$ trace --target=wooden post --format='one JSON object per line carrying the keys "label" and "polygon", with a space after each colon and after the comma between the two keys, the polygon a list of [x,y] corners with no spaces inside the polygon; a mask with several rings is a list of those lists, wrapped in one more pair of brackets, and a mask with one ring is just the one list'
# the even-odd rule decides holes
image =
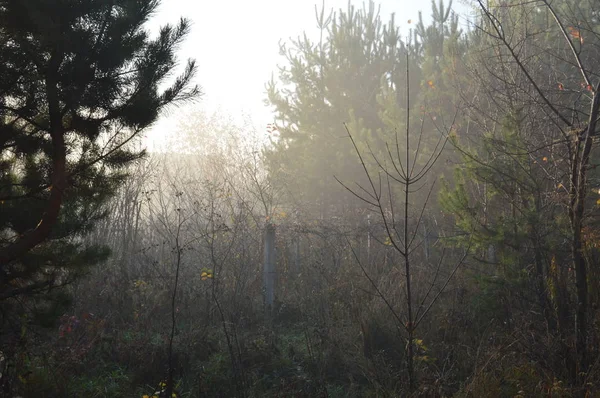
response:
{"label": "wooden post", "polygon": [[367,216],[367,265],[370,266],[371,260],[371,218],[369,213]]}
{"label": "wooden post", "polygon": [[268,320],[270,319],[272,314],[274,303],[275,293],[274,295],[275,279],[275,226],[268,222],[265,229],[265,257],[263,273],[263,285],[265,297],[265,314]]}
{"label": "wooden post", "polygon": [[425,260],[429,262],[430,254],[430,234],[427,228],[426,223],[427,222],[423,221],[424,241],[424,250]]}
{"label": "wooden post", "polygon": [[496,251],[495,245],[492,243],[493,244],[489,244],[487,254],[487,261],[493,264],[497,262]]}
{"label": "wooden post", "polygon": [[295,240],[294,245],[294,271],[297,276],[300,272],[300,234],[298,233]]}

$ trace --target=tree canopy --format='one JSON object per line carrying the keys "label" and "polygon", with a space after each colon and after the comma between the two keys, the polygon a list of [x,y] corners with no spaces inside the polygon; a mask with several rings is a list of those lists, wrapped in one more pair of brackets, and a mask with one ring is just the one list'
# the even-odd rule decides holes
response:
{"label": "tree canopy", "polygon": [[106,257],[106,249],[96,245],[85,246],[82,239],[105,214],[101,206],[111,198],[127,174],[127,166],[144,156],[145,152],[135,145],[142,130],[153,123],[166,106],[194,98],[200,91],[191,83],[195,70],[194,60],[188,61],[185,71],[165,89],[161,89],[177,65],[175,51],[189,30],[189,22],[182,18],[177,24],[163,26],[156,38],[150,37],[144,26],[159,5],[158,0],[51,0],[2,0],[0,6],[0,148],[0,298],[4,299],[26,293],[49,289],[56,285],[66,283],[81,269],[94,264]]}

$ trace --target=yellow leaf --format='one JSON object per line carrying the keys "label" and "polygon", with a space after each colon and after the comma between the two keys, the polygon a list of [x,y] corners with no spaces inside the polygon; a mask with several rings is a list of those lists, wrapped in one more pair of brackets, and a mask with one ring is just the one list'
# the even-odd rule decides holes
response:
{"label": "yellow leaf", "polygon": [[547,162],[548,158],[544,156],[542,159],[544,162]]}
{"label": "yellow leaf", "polygon": [[599,207],[600,205],[600,199],[598,199],[596,203]]}
{"label": "yellow leaf", "polygon": [[209,274],[205,271],[201,273],[201,277],[205,277]]}

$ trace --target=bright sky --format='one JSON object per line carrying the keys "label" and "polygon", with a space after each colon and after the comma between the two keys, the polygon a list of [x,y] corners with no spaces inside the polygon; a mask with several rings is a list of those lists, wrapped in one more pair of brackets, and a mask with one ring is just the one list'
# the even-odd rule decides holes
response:
{"label": "bright sky", "polygon": [[[195,58],[198,65],[197,83],[202,87],[204,94],[200,102],[193,106],[209,113],[218,110],[235,117],[244,113],[249,114],[258,130],[264,130],[272,118],[269,109],[264,105],[265,93],[265,84],[276,70],[276,65],[284,63],[279,54],[279,41],[299,36],[305,31],[314,37],[318,34],[315,17],[315,3],[319,8],[323,2],[314,0],[214,0],[210,1],[178,0],[164,0],[149,27],[153,30],[167,23],[176,23],[182,16],[192,21],[191,32],[179,50],[180,59]],[[409,32],[408,19],[417,20],[418,12],[422,8],[425,21],[429,20],[431,5],[430,1],[400,0],[381,0],[381,15],[384,22],[388,21],[391,14],[396,12],[396,21],[402,32]],[[177,126],[177,121],[187,109],[183,108],[162,116],[158,123],[148,132],[148,144],[150,149],[160,145],[166,135]],[[325,0],[326,9],[347,9],[348,0]],[[353,1],[357,8],[362,7],[363,1]]]}

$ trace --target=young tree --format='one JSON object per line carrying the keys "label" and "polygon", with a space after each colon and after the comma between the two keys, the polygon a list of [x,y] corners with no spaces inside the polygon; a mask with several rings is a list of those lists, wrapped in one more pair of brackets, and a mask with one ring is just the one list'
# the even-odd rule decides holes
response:
{"label": "young tree", "polygon": [[[414,392],[418,384],[415,368],[415,345],[417,329],[428,314],[466,257],[466,252],[444,278],[440,272],[445,253],[441,254],[435,266],[429,265],[429,257],[421,260],[421,267],[428,270],[425,274],[415,277],[417,260],[416,249],[424,243],[419,232],[427,205],[435,182],[430,173],[445,147],[447,137],[441,135],[431,153],[424,156],[422,152],[423,129],[422,124],[416,142],[411,141],[411,128],[410,85],[406,84],[406,126],[403,136],[397,135],[395,141],[387,144],[388,155],[384,159],[378,158],[372,150],[366,153],[375,163],[375,173],[369,170],[364,152],[360,150],[350,131],[346,130],[368,181],[366,185],[357,184],[357,188],[352,188],[340,181],[347,190],[369,206],[381,223],[384,237],[383,244],[390,247],[400,260],[398,266],[404,279],[401,288],[404,292],[404,301],[402,306],[396,306],[380,289],[370,275],[370,271],[363,263],[352,248],[354,256],[362,271],[393,316],[399,330],[404,330],[406,338],[406,357],[409,389],[410,393]],[[425,200],[415,206],[414,194],[426,185],[430,185]],[[426,277],[426,287],[416,291],[415,284],[422,282]],[[406,73],[409,73],[408,54],[406,60]],[[404,143],[402,153],[400,149],[400,140]],[[422,162],[418,162],[418,157],[426,157]]]}
{"label": "young tree", "polygon": [[[471,55],[476,61],[470,65],[471,85],[463,97],[470,106],[469,117],[472,123],[471,137],[479,133],[479,150],[462,147],[470,167],[485,190],[485,208],[493,194],[505,201],[495,203],[496,214],[487,218],[481,208],[461,219],[468,229],[478,229],[498,246],[502,245],[505,253],[519,253],[521,267],[533,262],[537,295],[545,316],[552,313],[548,298],[554,297],[562,344],[570,345],[570,335],[573,330],[575,344],[571,347],[567,366],[571,381],[582,386],[589,368],[590,349],[589,294],[591,263],[586,252],[590,246],[590,235],[585,232],[591,225],[589,216],[596,211],[589,194],[592,186],[594,138],[596,134],[600,102],[598,76],[593,70],[599,59],[598,44],[600,37],[593,27],[597,22],[597,4],[585,0],[574,5],[560,5],[545,1],[526,3],[512,2],[476,1],[481,13],[476,29],[471,35]],[[463,216],[469,213],[464,189],[465,183],[458,187],[456,199],[462,202]],[[567,284],[572,284],[574,306],[568,306],[569,296]],[[573,278],[567,274],[568,268],[574,272]],[[552,316],[546,316],[547,322],[552,323]],[[557,288],[562,297],[556,298]]]}
{"label": "young tree", "polygon": [[[339,198],[339,190],[331,176],[335,174],[343,178],[353,178],[362,172],[352,157],[353,150],[339,133],[341,123],[355,124],[361,128],[353,129],[357,141],[362,146],[367,139],[382,144],[388,131],[383,120],[384,106],[378,101],[386,85],[399,86],[405,85],[401,59],[406,50],[393,15],[386,24],[382,19],[374,2],[369,1],[361,9],[349,4],[348,9],[328,16],[323,10],[316,12],[320,38],[316,43],[306,35],[281,46],[280,53],[285,56],[286,65],[279,68],[279,81],[272,80],[267,86],[268,102],[274,109],[278,136],[266,153],[266,163],[271,176],[279,184],[289,186],[292,198],[306,207],[313,203],[309,198],[316,197],[319,205],[315,212],[323,217],[326,213],[340,215],[343,207],[352,207],[351,198]],[[397,97],[401,108],[404,100],[401,95]],[[378,149],[383,149],[383,145],[376,145]]]}
{"label": "young tree", "polygon": [[81,238],[90,231],[95,221],[103,217],[102,207],[126,177],[126,167],[144,155],[144,151],[131,148],[141,131],[156,120],[161,110],[169,105],[194,98],[200,90],[191,84],[195,69],[194,61],[188,61],[185,71],[166,89],[159,90],[176,66],[175,50],[189,30],[189,22],[183,18],[177,25],[163,26],[157,38],[151,38],[143,27],[159,5],[159,0],[115,0],[110,2],[98,0],[1,0],[0,5],[0,55],[3,61],[0,67],[0,204],[0,299],[38,292],[69,281],[76,271],[105,257],[106,252],[98,247],[83,247]]}

